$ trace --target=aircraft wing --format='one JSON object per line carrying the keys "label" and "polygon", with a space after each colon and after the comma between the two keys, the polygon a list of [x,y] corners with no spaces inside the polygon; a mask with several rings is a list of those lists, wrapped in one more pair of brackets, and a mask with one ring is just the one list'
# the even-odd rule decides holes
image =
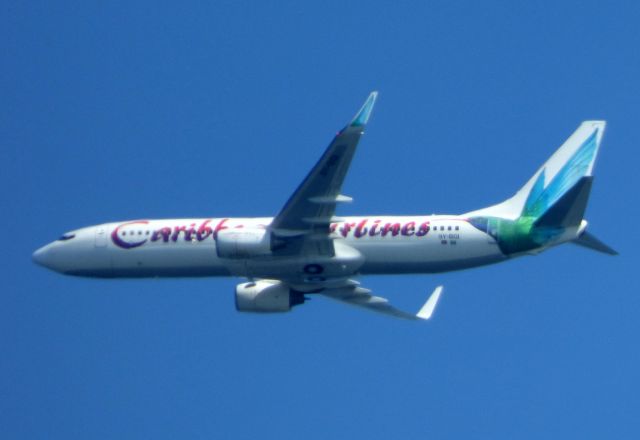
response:
{"label": "aircraft wing", "polygon": [[330,224],[335,221],[334,215],[337,203],[349,202],[353,199],[340,194],[341,188],[357,146],[372,111],[377,95],[374,90],[370,95],[355,117],[337,134],[322,156],[274,219],[269,227],[273,237],[272,246],[273,253],[294,255],[298,254],[334,256],[333,242],[330,238]]}
{"label": "aircraft wing", "polygon": [[[273,253],[280,256],[308,257],[317,256],[334,256],[336,252],[330,229],[331,223],[341,220],[334,216],[337,204],[353,200],[341,194],[341,189],[359,141],[368,121],[377,97],[377,92],[373,91],[356,115],[334,138],[324,153],[269,226],[272,239],[271,246]],[[372,295],[370,290],[361,287],[354,280],[339,278],[318,279],[311,282],[294,277],[290,278],[285,277],[282,281],[297,290],[300,282],[304,284],[300,290],[312,293],[318,293],[329,298],[377,312],[405,319],[418,320],[425,320],[431,317],[442,291],[442,286],[437,287],[417,314],[407,313],[392,306],[387,299]]]}
{"label": "aircraft wing", "polygon": [[322,295],[354,306],[362,307],[366,309],[400,318],[414,320],[426,320],[430,319],[434,311],[443,290],[443,286],[438,286],[433,292],[417,314],[412,314],[398,309],[391,305],[388,300],[382,297],[372,295],[370,290],[357,286],[340,288],[328,289],[321,292]]}

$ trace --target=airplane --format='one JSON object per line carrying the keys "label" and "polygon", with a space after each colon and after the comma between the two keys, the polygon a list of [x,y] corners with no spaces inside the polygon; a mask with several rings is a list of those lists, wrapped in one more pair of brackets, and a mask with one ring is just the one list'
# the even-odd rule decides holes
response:
{"label": "airplane", "polygon": [[237,311],[264,313],[287,312],[317,294],[355,306],[405,319],[426,320],[432,316],[444,287],[438,285],[417,313],[409,313],[396,308],[386,299],[361,286],[356,276],[373,274],[409,274],[438,273],[499,263],[524,255],[534,255],[552,247],[569,242],[610,255],[618,253],[588,232],[584,215],[592,185],[594,164],[606,125],[605,121],[585,121],[577,129],[514,196],[499,204],[460,215],[363,216],[339,218],[335,214],[337,205],[353,201],[340,190],[378,94],[373,91],[357,114],[334,138],[322,156],[275,217],[253,218],[197,218],[111,222],[68,232],[32,253],[34,262],[54,271],[75,276],[113,278],[230,276],[247,278],[235,288],[235,303]]}

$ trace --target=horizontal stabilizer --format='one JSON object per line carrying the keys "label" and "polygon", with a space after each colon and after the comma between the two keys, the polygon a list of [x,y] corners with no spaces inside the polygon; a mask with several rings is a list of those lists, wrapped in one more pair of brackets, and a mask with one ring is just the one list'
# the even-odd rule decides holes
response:
{"label": "horizontal stabilizer", "polygon": [[580,237],[572,241],[572,243],[594,250],[603,253],[611,255],[618,255],[618,252],[613,249],[598,239],[593,235],[585,231]]}

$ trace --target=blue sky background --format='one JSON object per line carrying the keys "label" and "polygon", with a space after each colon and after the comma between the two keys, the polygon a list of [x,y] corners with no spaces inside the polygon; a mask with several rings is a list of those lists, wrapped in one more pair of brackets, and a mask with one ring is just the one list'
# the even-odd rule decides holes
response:
{"label": "blue sky background", "polygon": [[[638,229],[640,66],[640,5],[636,2],[180,2],[32,2],[8,2],[0,13],[0,134],[1,268],[0,307],[0,433],[1,438],[306,438],[638,438],[640,432]],[[332,138],[375,88],[381,94],[343,190],[356,199],[340,214],[407,214],[462,213],[510,197],[585,118],[608,120],[588,213],[591,230],[622,253],[615,259],[570,245],[494,267],[434,276],[366,277],[361,281],[405,309],[416,310],[437,283],[447,287],[434,320],[425,324],[399,321],[317,299],[283,316],[257,316],[236,313],[233,302],[234,279],[98,280],[65,277],[32,264],[31,252],[68,230],[107,221],[142,218],[275,215]]]}

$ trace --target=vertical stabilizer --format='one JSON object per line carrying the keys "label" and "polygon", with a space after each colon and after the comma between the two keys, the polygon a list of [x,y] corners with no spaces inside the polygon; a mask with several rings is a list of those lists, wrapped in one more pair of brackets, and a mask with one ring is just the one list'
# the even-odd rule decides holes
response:
{"label": "vertical stabilizer", "polygon": [[594,165],[605,128],[605,121],[585,121],[513,197],[500,204],[466,214],[474,226],[494,237],[503,253],[510,255],[528,252],[536,252],[546,247],[575,239],[584,231],[583,220],[592,185]]}
{"label": "vertical stabilizer", "polygon": [[585,121],[578,128],[513,197],[502,203],[467,214],[471,216],[491,216],[514,220],[520,217],[539,218],[584,178],[593,176],[593,170],[595,161],[606,125],[606,121]]}

